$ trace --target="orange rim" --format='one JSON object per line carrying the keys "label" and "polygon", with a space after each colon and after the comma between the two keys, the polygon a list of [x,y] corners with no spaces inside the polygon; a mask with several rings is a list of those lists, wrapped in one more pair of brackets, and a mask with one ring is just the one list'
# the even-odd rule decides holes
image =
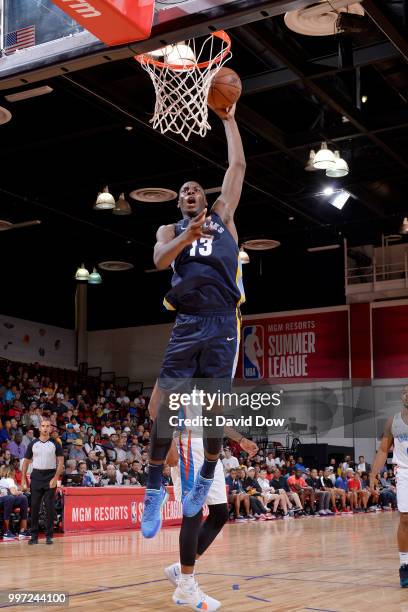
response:
{"label": "orange rim", "polygon": [[184,70],[192,70],[205,68],[212,64],[218,64],[224,59],[231,49],[231,40],[229,36],[226,32],[221,30],[222,31],[213,32],[211,36],[219,38],[227,45],[223,52],[213,59],[189,65],[183,66],[176,64],[171,64],[157,60],[148,54],[139,54],[133,58],[140,63],[147,63],[160,68],[169,68],[177,71]]}

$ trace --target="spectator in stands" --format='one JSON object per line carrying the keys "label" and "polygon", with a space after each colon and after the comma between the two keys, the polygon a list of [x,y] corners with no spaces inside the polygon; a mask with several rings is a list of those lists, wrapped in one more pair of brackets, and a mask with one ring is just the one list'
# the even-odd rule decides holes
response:
{"label": "spectator in stands", "polygon": [[321,481],[318,476],[318,473],[316,469],[312,469],[309,476],[306,478],[306,482],[314,491],[315,497],[319,504],[318,511],[319,515],[329,515],[333,514],[330,510],[329,506],[331,496],[329,491],[325,491],[322,486]]}
{"label": "spectator in stands", "polygon": [[83,444],[82,439],[78,438],[74,440],[73,441],[72,446],[69,452],[69,457],[70,459],[74,459],[77,461],[85,461],[86,459],[86,455],[83,449]]}
{"label": "spectator in stands", "polygon": [[87,469],[87,465],[85,461],[80,461],[78,464],[78,473],[83,476],[82,481],[82,486],[87,487],[91,487],[96,485],[96,480],[94,475],[92,471]]}
{"label": "spectator in stands", "polygon": [[66,461],[65,468],[65,474],[77,474],[77,461],[73,459],[69,459]]}
{"label": "spectator in stands", "polygon": [[310,514],[315,515],[315,496],[313,488],[307,485],[306,481],[304,480],[302,471],[300,470],[295,470],[295,474],[289,477],[287,483],[292,492],[294,492],[298,494],[302,505],[305,506],[305,501],[309,501],[310,505]]}
{"label": "spectator in stands", "polygon": [[173,482],[171,476],[171,469],[169,465],[165,465],[163,469],[162,478],[162,482],[164,486],[173,486]]}
{"label": "spectator in stands", "polygon": [[323,476],[320,478],[323,490],[327,491],[330,493],[333,512],[338,515],[339,511],[337,508],[336,501],[338,498],[341,504],[342,512],[346,513],[350,512],[349,511],[346,506],[346,491],[343,489],[336,488],[333,482],[333,470],[329,468],[325,468]]}
{"label": "spectator in stands", "polygon": [[8,441],[8,434],[7,429],[3,427],[3,424],[0,418],[0,444],[2,444]]}
{"label": "spectator in stands", "polygon": [[350,468],[354,470],[354,461],[353,463],[350,455],[345,455],[344,460],[341,467],[342,471],[346,471]]}
{"label": "spectator in stands", "polygon": [[[333,472],[335,479],[340,475],[341,475],[341,470],[337,464],[337,462],[335,458],[331,458],[329,463],[329,467],[333,469]],[[335,481],[334,479],[334,483],[335,485]]]}
{"label": "spectator in stands", "polygon": [[10,452],[12,456],[18,459],[23,459],[25,455],[26,450],[26,446],[23,444],[22,439],[23,437],[21,433],[17,432],[8,443],[7,447]]}
{"label": "spectator in stands", "polygon": [[371,465],[365,461],[365,457],[363,456],[359,456],[359,462],[356,469],[360,474],[360,476],[363,472],[367,472],[367,473],[371,472]]}
{"label": "spectator in stands", "polygon": [[63,445],[71,445],[77,438],[78,437],[76,433],[72,424],[68,423],[66,426],[66,431],[62,434],[61,438],[63,443]]}
{"label": "spectator in stands", "polygon": [[106,468],[106,472],[103,477],[101,482],[103,486],[116,486],[121,484],[122,478],[114,464],[108,464]]}
{"label": "spectator in stands", "polygon": [[117,433],[112,425],[110,420],[107,420],[101,430],[101,435],[104,436],[112,436],[110,435]]}
{"label": "spectator in stands", "polygon": [[384,510],[388,510],[396,506],[396,490],[395,486],[391,482],[388,475],[388,471],[385,471],[382,475],[378,474],[377,480],[379,481],[380,495],[379,501]]}
{"label": "spectator in stands", "polygon": [[125,442],[122,436],[119,436],[116,440],[115,444],[114,445],[114,449],[116,453],[116,463],[120,463],[126,460],[127,454],[125,448],[124,450]]}
{"label": "spectator in stands", "polygon": [[[28,503],[28,499],[18,488],[15,478],[15,469],[11,466],[2,466],[0,469],[0,505],[3,509],[3,520],[4,526],[3,541],[12,541],[16,539],[29,539],[30,535],[27,529]],[[18,536],[11,532],[9,524],[11,512],[16,508],[20,508],[20,531]]]}
{"label": "spectator in stands", "polygon": [[285,492],[289,500],[291,505],[290,507],[295,506],[294,512],[299,513],[303,511],[303,506],[300,500],[298,493],[291,491],[288,484],[287,479],[280,469],[276,468],[274,472],[274,478],[270,480],[270,483],[273,488],[280,493]]}
{"label": "spectator in stands", "polygon": [[237,458],[232,455],[230,448],[225,448],[224,453],[224,457],[222,460],[223,467],[224,469],[224,473],[227,474],[229,473],[231,469],[235,469],[239,467],[239,462]]}
{"label": "spectator in stands", "polygon": [[276,464],[275,457],[275,452],[273,451],[269,451],[265,460],[266,467],[269,468],[275,468]]}
{"label": "spectator in stands", "polygon": [[237,470],[232,468],[226,478],[226,484],[228,487],[228,502],[233,508],[235,520],[239,522],[246,520],[244,516],[240,513],[241,504],[243,505],[246,517],[249,517],[250,511],[250,505],[249,496],[244,491],[242,480],[238,476]]}
{"label": "spectator in stands", "polygon": [[150,432],[147,430],[145,430],[142,437],[140,441],[140,445],[144,447],[148,446],[150,443]]}
{"label": "spectator in stands", "polygon": [[300,471],[301,473],[305,473],[306,469],[304,465],[303,464],[303,458],[300,456],[299,456],[294,466],[296,470]]}
{"label": "spectator in stands", "polygon": [[272,510],[275,515],[279,505],[282,509],[283,513],[283,518],[289,518],[288,510],[290,503],[285,492],[280,493],[270,486],[270,483],[266,476],[266,470],[261,470],[257,479],[257,481],[260,487],[262,492],[263,502],[265,506],[270,506],[271,502],[273,503]]}
{"label": "spectator in stands", "polygon": [[145,486],[146,482],[146,475],[141,465],[140,461],[135,460],[131,463],[131,467],[128,473],[132,484],[139,486]]}
{"label": "spectator in stands", "polygon": [[363,491],[361,484],[360,477],[357,471],[355,472],[348,471],[348,486],[350,491],[355,491],[357,495],[357,499],[359,504],[362,508],[364,512],[367,512],[367,507],[368,499],[367,492]]}
{"label": "spectator in stands", "polygon": [[127,452],[126,459],[129,463],[134,463],[132,462],[136,460],[139,461],[141,460],[141,455],[138,444],[132,444],[129,451]]}
{"label": "spectator in stands", "polygon": [[349,490],[347,474],[345,471],[342,471],[341,475],[337,477],[335,484],[335,488],[344,490],[346,495],[346,499],[350,506],[350,512],[354,512],[358,506],[357,492],[353,490]]}
{"label": "spectator in stands", "polygon": [[361,472],[361,484],[363,492],[367,493],[368,499],[368,509],[371,511],[375,511],[378,507],[379,497],[380,493],[377,486],[371,487],[369,480],[369,474],[366,472]]}

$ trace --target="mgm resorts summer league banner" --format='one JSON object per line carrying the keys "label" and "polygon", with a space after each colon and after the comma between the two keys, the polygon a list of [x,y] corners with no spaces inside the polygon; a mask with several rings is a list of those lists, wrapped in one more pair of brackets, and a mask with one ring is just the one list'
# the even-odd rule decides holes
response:
{"label": "mgm resorts summer league banner", "polygon": [[256,319],[242,320],[241,351],[237,376],[245,380],[278,379],[292,380],[323,379],[349,379],[348,310],[344,308],[324,311],[311,311],[296,315],[262,316]]}

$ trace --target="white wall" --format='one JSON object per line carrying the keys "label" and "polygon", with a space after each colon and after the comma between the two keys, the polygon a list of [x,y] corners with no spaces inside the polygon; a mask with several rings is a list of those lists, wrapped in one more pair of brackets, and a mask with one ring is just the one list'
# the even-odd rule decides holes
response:
{"label": "white wall", "polygon": [[75,368],[75,331],[7,316],[0,314],[0,356],[7,359],[25,362],[39,362],[45,365],[69,368]]}
{"label": "white wall", "polygon": [[90,367],[101,366],[103,371],[113,371],[119,376],[128,376],[131,381],[141,381],[147,386],[152,386],[158,375],[159,371],[172,328],[172,324],[154,325],[89,332],[88,337],[88,357]]}

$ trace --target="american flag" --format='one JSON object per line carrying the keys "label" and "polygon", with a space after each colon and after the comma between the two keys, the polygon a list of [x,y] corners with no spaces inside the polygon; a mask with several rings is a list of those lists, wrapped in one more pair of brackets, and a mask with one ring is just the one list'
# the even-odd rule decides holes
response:
{"label": "american flag", "polygon": [[11,32],[5,35],[5,40],[4,53],[8,55],[15,52],[16,50],[26,48],[35,45],[35,24],[27,27]]}

